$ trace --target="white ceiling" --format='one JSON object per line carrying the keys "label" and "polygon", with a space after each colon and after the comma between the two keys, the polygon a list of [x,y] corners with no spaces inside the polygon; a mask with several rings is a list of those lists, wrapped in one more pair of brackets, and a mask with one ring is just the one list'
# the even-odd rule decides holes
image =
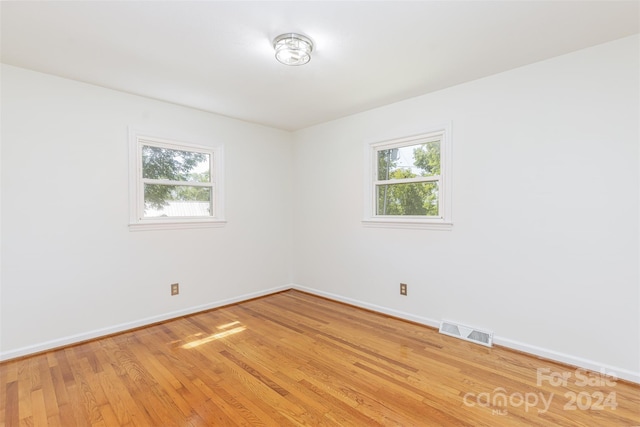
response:
{"label": "white ceiling", "polygon": [[[384,105],[615,39],[639,33],[640,1],[408,1],[255,1],[73,1],[1,1],[1,60],[5,63],[288,130],[294,130]],[[300,67],[286,67],[275,60],[271,40],[283,32],[300,32],[310,37],[317,45],[310,64]]]}

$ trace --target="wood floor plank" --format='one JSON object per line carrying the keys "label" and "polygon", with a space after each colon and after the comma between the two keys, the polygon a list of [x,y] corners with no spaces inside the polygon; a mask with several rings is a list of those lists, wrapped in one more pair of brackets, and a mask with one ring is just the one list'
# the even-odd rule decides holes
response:
{"label": "wood floor plank", "polygon": [[32,380],[29,376],[28,368],[30,364],[34,363],[34,359],[26,359],[18,362],[19,364],[18,375],[19,417],[21,423],[29,421],[26,420],[32,420],[32,412],[33,402],[31,398],[32,387],[31,389]]}
{"label": "wood floor plank", "polygon": [[[425,426],[640,426],[640,385],[620,381],[606,383],[603,376],[498,347],[487,348],[439,334],[436,330],[296,291],[288,291],[264,297],[22,359],[0,363],[0,426],[138,426]],[[538,370],[569,377],[565,385],[541,381]],[[576,379],[588,374],[591,385],[580,384]]]}
{"label": "wood floor plank", "polygon": [[18,385],[17,381],[13,381],[5,384],[5,395],[3,408],[2,415],[3,419],[7,425],[18,425],[19,419],[19,404]]}

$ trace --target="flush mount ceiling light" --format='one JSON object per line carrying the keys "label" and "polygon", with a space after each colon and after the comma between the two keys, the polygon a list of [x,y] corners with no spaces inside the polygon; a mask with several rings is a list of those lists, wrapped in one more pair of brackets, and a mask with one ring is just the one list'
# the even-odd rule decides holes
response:
{"label": "flush mount ceiling light", "polygon": [[276,59],[281,63],[286,65],[295,66],[303,65],[309,62],[311,58],[311,53],[313,49],[313,44],[310,39],[302,35],[294,33],[285,33],[275,38],[273,44],[276,53],[275,54]]}

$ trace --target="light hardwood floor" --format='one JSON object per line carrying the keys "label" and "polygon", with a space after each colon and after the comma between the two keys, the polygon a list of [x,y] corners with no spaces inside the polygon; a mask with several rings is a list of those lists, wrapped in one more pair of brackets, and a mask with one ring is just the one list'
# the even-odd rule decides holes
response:
{"label": "light hardwood floor", "polygon": [[0,364],[0,424],[8,426],[217,426],[250,425],[281,426],[556,426],[640,426],[640,386],[592,374],[586,379],[584,371],[497,347],[491,349],[445,336],[432,329],[295,291],[288,291],[35,356]]}

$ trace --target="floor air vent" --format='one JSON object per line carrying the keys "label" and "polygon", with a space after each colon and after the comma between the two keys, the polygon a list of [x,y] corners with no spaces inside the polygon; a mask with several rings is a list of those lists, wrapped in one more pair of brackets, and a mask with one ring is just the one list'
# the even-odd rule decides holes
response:
{"label": "floor air vent", "polygon": [[492,347],[493,336],[492,332],[483,331],[476,328],[458,324],[448,321],[443,320],[440,325],[439,333],[459,338],[479,344],[489,347]]}

